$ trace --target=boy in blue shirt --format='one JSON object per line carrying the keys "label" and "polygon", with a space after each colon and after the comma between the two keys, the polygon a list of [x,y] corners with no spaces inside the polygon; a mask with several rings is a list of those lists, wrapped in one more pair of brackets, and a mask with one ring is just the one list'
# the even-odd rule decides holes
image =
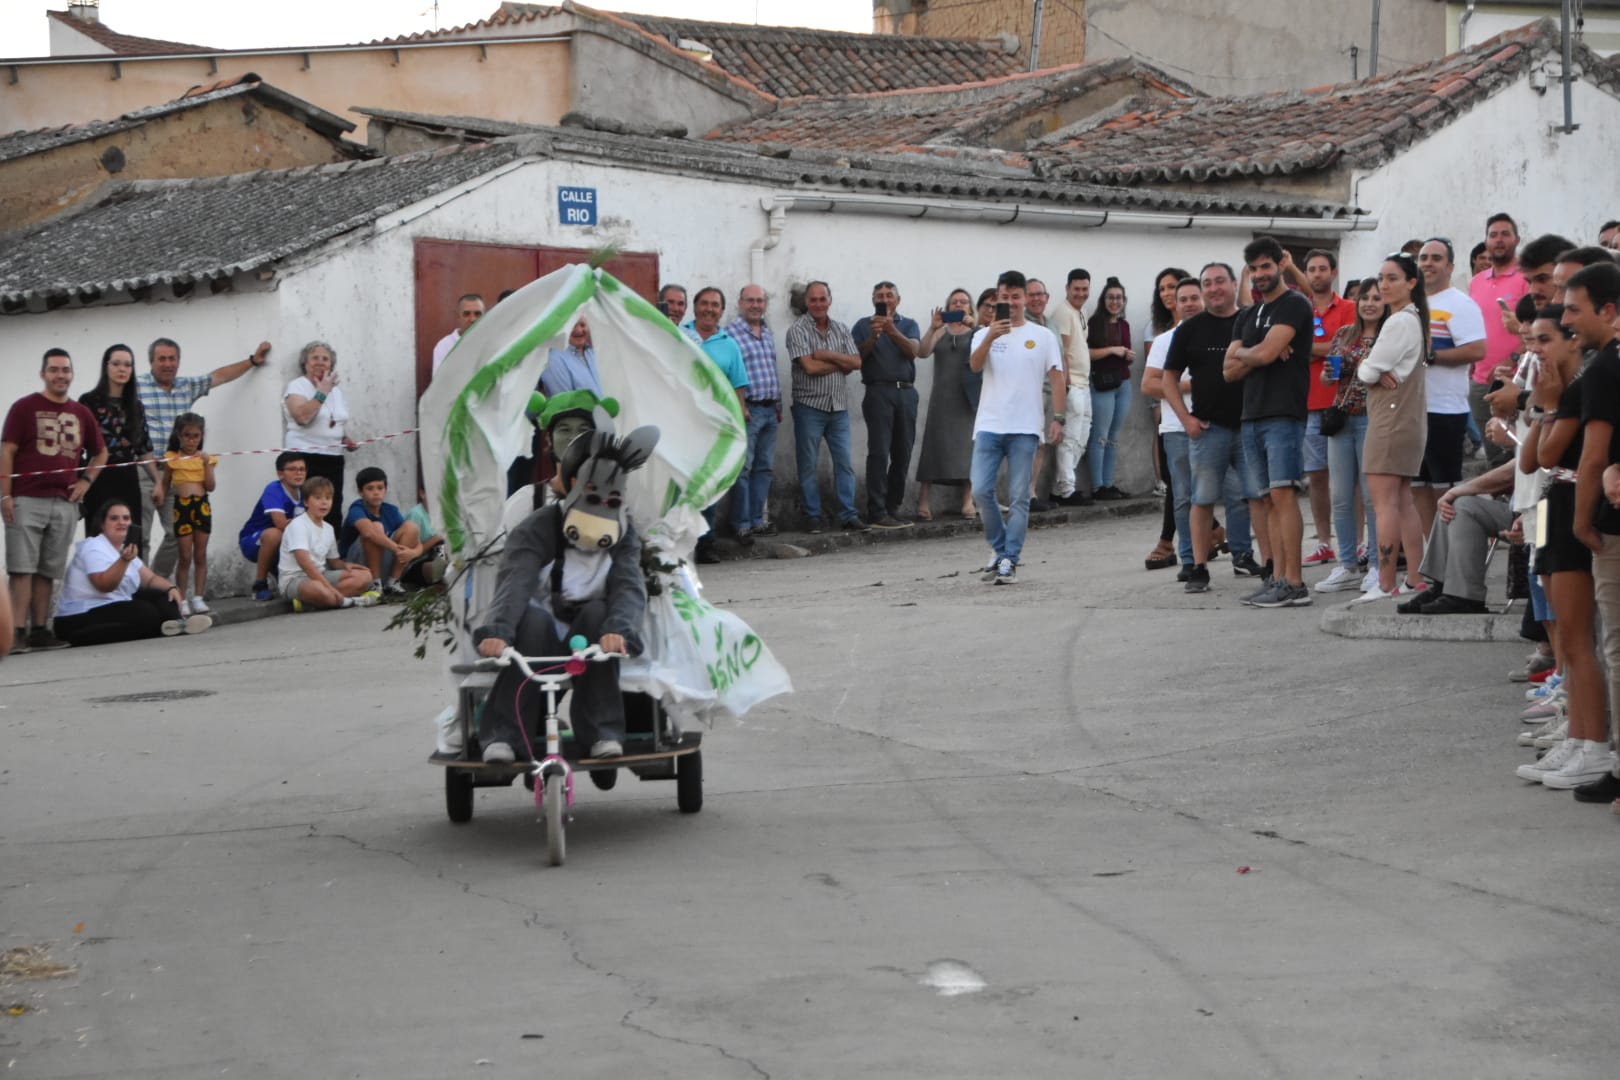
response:
{"label": "boy in blue shirt", "polygon": [[256,564],[256,574],[252,589],[254,600],[271,601],[277,595],[268,580],[278,560],[282,536],[287,524],[304,511],[302,489],[307,473],[305,458],[300,451],[283,451],[276,459],[277,480],[267,485],[249,518],[239,532],[239,548],[245,559]]}
{"label": "boy in blue shirt", "polygon": [[402,597],[406,591],[398,579],[402,570],[423,552],[419,525],[409,522],[397,506],[386,501],[388,482],[384,469],[368,467],[357,473],[356,482],[360,497],[352,503],[344,520],[339,541],[339,549],[345,561],[366,565],[372,573],[372,590],[380,591],[384,599]]}

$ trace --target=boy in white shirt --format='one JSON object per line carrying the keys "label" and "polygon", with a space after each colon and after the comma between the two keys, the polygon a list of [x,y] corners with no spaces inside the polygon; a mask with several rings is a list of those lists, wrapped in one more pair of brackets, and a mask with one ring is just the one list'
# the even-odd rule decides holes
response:
{"label": "boy in white shirt", "polygon": [[337,557],[337,540],[333,527],[324,520],[334,504],[333,482],[324,477],[313,477],[303,487],[304,514],[291,520],[283,531],[279,561],[279,579],[282,595],[293,602],[294,611],[371,606],[379,601],[380,595],[368,591],[372,578],[368,568],[345,562]]}
{"label": "boy in white shirt", "polygon": [[[975,421],[971,478],[973,493],[992,553],[981,580],[999,585],[1016,583],[1016,569],[1028,527],[1030,481],[1036,449],[1041,442],[1044,416],[1043,383],[1051,384],[1054,414],[1046,441],[1060,443],[1065,425],[1066,387],[1062,357],[1057,337],[1047,329],[1024,321],[1026,278],[1018,271],[1008,271],[998,278],[997,319],[973,335],[970,369],[985,374]],[[1004,522],[996,496],[997,474],[1004,459],[1008,465],[1009,514]]]}

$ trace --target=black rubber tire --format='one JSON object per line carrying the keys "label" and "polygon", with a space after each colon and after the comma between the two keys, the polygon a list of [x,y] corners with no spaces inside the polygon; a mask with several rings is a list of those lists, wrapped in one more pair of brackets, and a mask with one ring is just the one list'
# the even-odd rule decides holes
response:
{"label": "black rubber tire", "polygon": [[548,864],[552,866],[560,866],[564,863],[566,851],[566,798],[564,781],[557,777],[550,777],[546,783],[543,795]]}
{"label": "black rubber tire", "polygon": [[616,785],[619,773],[617,769],[607,770],[591,770],[589,774],[592,782],[597,789],[605,791],[612,790]]}
{"label": "black rubber tire", "polygon": [[453,768],[445,768],[445,781],[446,807],[449,819],[452,823],[463,824],[470,822],[473,816],[474,802],[474,787],[472,774],[468,770]]}
{"label": "black rubber tire", "polygon": [[694,814],[701,810],[703,803],[703,775],[701,750],[676,758],[677,765],[676,778],[678,807],[681,813]]}

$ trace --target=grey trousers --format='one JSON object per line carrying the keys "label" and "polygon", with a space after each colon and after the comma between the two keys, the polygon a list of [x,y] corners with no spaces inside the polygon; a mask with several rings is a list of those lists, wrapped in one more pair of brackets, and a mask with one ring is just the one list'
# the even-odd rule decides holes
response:
{"label": "grey trousers", "polygon": [[1443,593],[1465,599],[1483,602],[1486,597],[1485,573],[1490,541],[1511,525],[1513,514],[1507,503],[1485,496],[1463,496],[1455,500],[1456,516],[1449,524],[1436,515],[1419,571],[1427,579],[1443,582]]}
{"label": "grey trousers", "polygon": [[[589,662],[584,674],[571,679],[569,713],[579,757],[587,756],[593,744],[600,739],[622,740],[624,728],[623,700],[619,688],[619,661]],[[543,718],[544,696],[537,686],[526,686],[522,674],[513,666],[502,669],[489,693],[481,724],[481,743],[507,742],[520,760],[525,760],[529,749],[518,728],[515,698],[522,687],[521,707],[537,755],[544,753],[542,728],[536,736],[536,718]],[[607,613],[606,600],[597,599],[584,604],[563,635],[557,633],[551,614],[531,599],[519,623],[514,645],[524,656],[560,656],[569,653],[566,641],[577,633],[594,645],[600,638]]]}
{"label": "grey trousers", "polygon": [[154,556],[147,562],[153,572],[172,581],[178,558],[178,549],[174,531],[175,494],[172,487],[168,490],[162,508],[154,507],[151,498],[155,483],[144,467],[138,470],[141,493],[140,517],[142,526],[143,560],[146,551],[150,550],[155,535],[153,531],[154,516],[161,515],[162,540]]}
{"label": "grey trousers", "polygon": [[1620,732],[1620,719],[1616,715],[1620,708],[1620,537],[1604,534],[1602,538],[1602,550],[1594,555],[1593,571],[1597,611],[1601,628],[1602,654],[1606,669],[1608,700],[1611,722],[1611,743]]}

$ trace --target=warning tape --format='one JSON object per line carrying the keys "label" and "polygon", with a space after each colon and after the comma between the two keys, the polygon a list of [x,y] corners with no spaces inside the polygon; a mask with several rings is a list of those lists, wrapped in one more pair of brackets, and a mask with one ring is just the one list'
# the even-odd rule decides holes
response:
{"label": "warning tape", "polygon": [[[274,455],[289,451],[304,453],[324,453],[300,448],[274,447],[275,448],[217,451],[207,451],[211,456],[218,457],[237,456]],[[76,466],[30,472],[9,474],[5,477],[11,479],[52,475],[63,473],[76,473],[87,466],[75,465]],[[398,432],[381,435],[355,441],[355,449],[368,444],[380,442],[404,436],[417,434],[420,429],[405,429]],[[139,461],[104,465],[104,469],[127,467],[143,464]],[[161,463],[162,458],[154,459]]]}

